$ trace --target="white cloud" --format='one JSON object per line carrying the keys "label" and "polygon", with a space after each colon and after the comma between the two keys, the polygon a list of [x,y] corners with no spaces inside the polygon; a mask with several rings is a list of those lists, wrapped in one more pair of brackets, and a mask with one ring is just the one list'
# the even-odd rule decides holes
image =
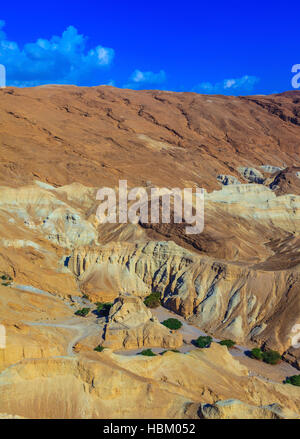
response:
{"label": "white cloud", "polygon": [[66,84],[71,83],[79,85],[85,84],[88,85],[91,80],[95,80],[99,82],[99,74],[103,68],[110,66],[114,57],[114,50],[103,46],[99,45],[87,51],[87,38],[79,33],[75,27],[70,26],[63,32],[61,36],[52,36],[49,40],[40,38],[35,43],[26,43],[22,49],[15,41],[9,41],[3,29],[5,22],[0,20],[0,64],[6,65],[7,75],[7,85],[30,86],[49,83],[59,83]]}
{"label": "white cloud", "polygon": [[127,88],[137,89],[149,86],[161,85],[167,80],[166,74],[164,70],[161,70],[157,73],[156,73],[149,71],[144,72],[140,70],[136,69],[132,74],[129,79],[129,82],[122,87]]}
{"label": "white cloud", "polygon": [[259,77],[254,76],[245,75],[239,78],[225,79],[220,82],[214,84],[209,82],[203,82],[195,86],[192,91],[200,93],[215,94],[235,94],[241,92],[251,92],[256,84],[259,82]]}

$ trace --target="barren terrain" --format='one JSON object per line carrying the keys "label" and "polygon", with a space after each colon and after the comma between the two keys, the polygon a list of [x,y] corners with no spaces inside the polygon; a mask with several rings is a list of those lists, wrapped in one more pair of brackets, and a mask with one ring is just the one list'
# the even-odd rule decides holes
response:
{"label": "barren terrain", "polygon": [[[288,418],[300,418],[300,387],[282,383],[287,376],[300,374],[300,348],[291,345],[295,327],[300,321],[300,91],[267,96],[232,97],[191,93],[122,90],[106,86],[93,87],[49,86],[24,89],[12,88],[0,89],[0,322],[6,329],[6,348],[0,348],[0,412],[2,417],[57,418]],[[185,224],[144,223],[130,224],[100,224],[97,218],[97,190],[104,186],[117,188],[121,179],[126,179],[129,187],[205,188],[205,224],[203,234],[186,235]],[[274,366],[249,358],[248,351],[255,347],[277,350],[283,357],[280,363]],[[195,346],[195,338],[205,334],[214,337],[211,346],[203,349]],[[160,296],[160,308],[147,308],[143,300],[153,292]],[[161,322],[170,317],[179,319],[184,325],[177,331],[166,328]],[[217,343],[223,339],[233,339],[237,345],[231,349]],[[158,355],[149,358],[138,354],[149,347]],[[112,304],[106,313],[98,311],[99,302]],[[83,308],[91,309],[85,318],[74,313]],[[99,344],[104,351],[94,351]]]}

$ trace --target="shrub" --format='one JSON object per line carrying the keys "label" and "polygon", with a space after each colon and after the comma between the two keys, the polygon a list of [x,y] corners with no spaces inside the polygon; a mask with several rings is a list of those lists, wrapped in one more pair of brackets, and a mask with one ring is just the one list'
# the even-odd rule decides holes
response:
{"label": "shrub", "polygon": [[300,375],[292,375],[294,376],[287,377],[285,381],[283,382],[286,384],[291,384],[295,386],[300,386]]}
{"label": "shrub", "polygon": [[93,349],[95,350],[93,351],[102,352],[105,348],[103,346],[99,345]]}
{"label": "shrub", "polygon": [[160,306],[161,302],[160,293],[158,292],[154,292],[145,298],[144,303],[147,307],[152,308],[156,308]]}
{"label": "shrub", "polygon": [[181,328],[182,327],[182,323],[177,319],[173,318],[170,318],[162,322],[162,326],[163,325],[172,330],[177,330]]}
{"label": "shrub", "polygon": [[97,302],[96,304],[97,308],[97,312],[99,316],[107,316],[109,314],[110,308],[111,308],[113,304],[111,303],[105,303]]}
{"label": "shrub", "polygon": [[263,358],[263,353],[260,348],[253,348],[250,352],[250,357],[257,360],[261,361]]}
{"label": "shrub", "polygon": [[144,351],[140,352],[140,355],[147,356],[156,356],[156,354],[150,349],[145,349],[147,350],[142,350]]}
{"label": "shrub", "polygon": [[250,357],[260,361],[262,360],[266,363],[274,365],[279,363],[281,359],[281,356],[279,352],[271,350],[263,351],[259,348],[255,348],[250,351]]}
{"label": "shrub", "polygon": [[210,336],[199,336],[197,340],[195,340],[195,345],[200,348],[202,348],[209,347],[212,341],[212,337]]}
{"label": "shrub", "polygon": [[103,309],[110,309],[112,307],[113,303],[109,302],[101,303],[103,302],[97,302],[96,305],[98,310],[101,311]]}
{"label": "shrub", "polygon": [[11,276],[4,274],[2,276],[1,274],[2,285],[5,286],[10,286],[12,281],[13,280]]}
{"label": "shrub", "polygon": [[263,352],[263,361],[269,364],[270,364],[274,365],[279,363],[281,359],[281,356],[279,352],[273,350],[269,350],[265,352]]}
{"label": "shrub", "polygon": [[5,281],[12,281],[12,277],[9,275],[3,274],[2,276],[1,274],[1,279]]}
{"label": "shrub", "polygon": [[82,296],[82,300],[83,299],[89,300],[89,296],[87,294],[83,294]]}
{"label": "shrub", "polygon": [[76,311],[75,314],[76,315],[84,317],[90,312],[90,308],[83,308],[81,309]]}
{"label": "shrub", "polygon": [[234,341],[230,339],[226,339],[219,342],[220,346],[221,345],[227,346],[228,349],[233,347],[235,345],[235,341]]}

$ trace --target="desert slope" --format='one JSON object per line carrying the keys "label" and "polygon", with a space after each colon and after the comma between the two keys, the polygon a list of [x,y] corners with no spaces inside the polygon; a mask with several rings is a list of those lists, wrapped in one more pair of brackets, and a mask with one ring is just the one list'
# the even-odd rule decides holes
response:
{"label": "desert slope", "polygon": [[239,179],[238,167],[269,165],[285,168],[294,165],[299,166],[300,91],[268,96],[242,97],[211,96],[192,93],[181,93],[158,91],[140,91],[124,90],[106,86],[88,88],[71,86],[42,86],[42,87],[19,89],[9,88],[0,90],[1,184],[16,185],[30,182],[36,178],[54,185],[64,185],[76,181],[87,186],[115,185],[118,180],[124,178],[134,185],[151,181],[156,185],[173,187],[176,174],[176,184],[181,186],[198,185],[210,190],[220,187],[215,178],[219,175],[232,175]]}
{"label": "desert slope", "polygon": [[[0,416],[34,418],[124,418],[128,417],[203,418],[296,418],[300,416],[300,388],[282,382],[288,376],[300,373],[300,349],[292,346],[293,329],[300,321],[300,91],[268,96],[231,97],[157,91],[118,90],[112,87],[43,86],[25,89],[10,88],[0,89],[0,323],[6,328],[6,347],[0,349]],[[205,191],[205,224],[203,234],[186,235],[184,224],[143,223],[131,224],[100,224],[96,216],[98,188],[102,186],[117,188],[120,179],[128,179],[128,187],[203,187]],[[274,367],[247,357],[247,350],[255,346],[279,350],[284,360]],[[197,349],[193,340],[205,332],[213,336],[215,341],[230,337],[239,344],[234,351],[213,342],[210,348]],[[178,317],[184,324],[176,333],[162,325],[163,316]],[[161,307],[154,311],[146,307],[144,300],[152,291],[160,295]],[[160,354],[148,358],[136,354],[148,347]],[[96,306],[109,302],[114,303],[105,315]],[[85,318],[75,313],[85,307],[91,310]],[[105,347],[103,352],[93,351],[98,344]]]}

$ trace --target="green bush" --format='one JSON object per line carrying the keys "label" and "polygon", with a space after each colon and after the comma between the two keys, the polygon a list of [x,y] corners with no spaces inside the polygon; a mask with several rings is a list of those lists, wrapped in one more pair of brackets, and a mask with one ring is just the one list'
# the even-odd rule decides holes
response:
{"label": "green bush", "polygon": [[172,330],[177,330],[181,328],[182,327],[182,323],[177,319],[173,318],[170,318],[162,322],[162,326],[163,325]]}
{"label": "green bush", "polygon": [[144,303],[147,307],[152,308],[156,308],[160,306],[161,302],[160,293],[158,292],[154,292],[145,298]]}
{"label": "green bush", "polygon": [[75,314],[76,315],[84,317],[88,315],[87,314],[90,312],[90,308],[83,308],[81,309],[76,311]]}
{"label": "green bush", "polygon": [[235,341],[234,341],[230,339],[226,339],[219,342],[220,346],[221,345],[227,346],[228,348],[228,349],[233,347],[235,345]]}
{"label": "green bush", "polygon": [[269,364],[274,365],[278,364],[280,362],[281,358],[281,356],[279,352],[273,350],[269,350],[265,352],[263,352],[263,361]]}
{"label": "green bush", "polygon": [[10,286],[12,281],[13,280],[11,276],[4,274],[0,276],[1,280],[3,281],[2,284],[4,286]]}
{"label": "green bush", "polygon": [[97,311],[98,315],[103,316],[107,316],[109,313],[110,309],[113,305],[113,303],[108,303],[110,302],[104,303],[98,302],[96,303],[97,309]]}
{"label": "green bush", "polygon": [[2,276],[1,274],[1,279],[5,281],[12,281],[12,277],[9,275],[3,274]]}
{"label": "green bush", "polygon": [[300,386],[300,375],[295,375],[288,377],[284,382],[284,383],[289,384],[291,384],[295,386]]}
{"label": "green bush", "polygon": [[156,354],[150,349],[145,349],[147,350],[142,350],[144,351],[140,352],[140,355],[147,356],[156,356]]}
{"label": "green bush", "polygon": [[252,358],[260,361],[263,360],[263,353],[260,348],[253,348],[250,352],[250,357]]}
{"label": "green bush", "polygon": [[103,346],[99,345],[93,349],[95,350],[93,351],[102,352],[105,348]]}
{"label": "green bush", "polygon": [[212,341],[212,337],[210,336],[199,336],[197,340],[195,341],[195,345],[200,348],[202,348],[209,347]]}
{"label": "green bush", "polygon": [[279,363],[281,359],[281,356],[279,352],[271,350],[263,351],[259,348],[255,348],[251,350],[250,354],[251,358],[253,358],[260,361],[264,361],[266,363],[274,365]]}
{"label": "green bush", "polygon": [[112,307],[113,305],[114,304],[109,302],[101,303],[103,302],[98,302],[96,303],[97,309],[97,310],[102,311],[100,310],[107,309],[108,309]]}

